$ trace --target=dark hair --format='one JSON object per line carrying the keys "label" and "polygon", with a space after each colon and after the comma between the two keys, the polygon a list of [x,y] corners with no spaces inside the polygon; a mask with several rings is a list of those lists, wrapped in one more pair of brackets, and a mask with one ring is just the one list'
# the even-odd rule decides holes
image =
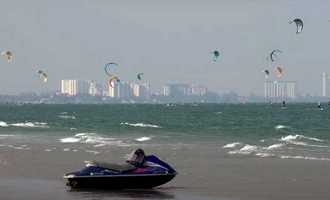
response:
{"label": "dark hair", "polygon": [[139,155],[145,155],[145,154],[144,150],[143,150],[139,148],[140,149],[137,149],[134,153],[134,154]]}

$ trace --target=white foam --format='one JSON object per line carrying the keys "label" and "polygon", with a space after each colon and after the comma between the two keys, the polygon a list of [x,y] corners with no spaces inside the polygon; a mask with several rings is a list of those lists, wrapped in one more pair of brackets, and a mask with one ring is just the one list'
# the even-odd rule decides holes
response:
{"label": "white foam", "polygon": [[91,150],[85,150],[85,152],[95,154],[95,155],[100,154],[100,152]]}
{"label": "white foam", "polygon": [[288,142],[295,140],[303,139],[313,141],[320,142],[324,142],[324,140],[312,137],[308,137],[303,135],[286,135],[288,136],[281,137],[281,141],[285,141]]}
{"label": "white foam", "polygon": [[6,122],[2,121],[0,121],[0,127],[9,127],[9,126]]}
{"label": "white foam", "polygon": [[8,145],[6,146],[17,150],[30,150],[30,148],[26,145],[14,146],[16,145]]}
{"label": "white foam", "polygon": [[135,127],[139,127],[150,128],[160,128],[162,127],[157,125],[151,124],[137,123],[133,123],[123,122],[119,124],[124,125]]}
{"label": "white foam", "polygon": [[318,157],[301,156],[293,156],[287,155],[284,155],[280,156],[280,158],[285,159],[298,159],[309,160],[313,160],[326,161],[330,161],[330,158]]}
{"label": "white foam", "polygon": [[21,122],[19,123],[15,123],[8,125],[11,126],[17,127],[32,128],[48,128],[47,123],[43,122]]}
{"label": "white foam", "polygon": [[76,119],[76,117],[72,115],[60,115],[57,117],[64,119],[74,119],[72,120]]}
{"label": "white foam", "polygon": [[274,157],[275,155],[276,154],[267,153],[259,152],[261,153],[256,153],[255,155],[262,158],[269,157]]}
{"label": "white foam", "polygon": [[70,148],[64,148],[63,151],[66,151],[64,152],[70,151]]}
{"label": "white foam", "polygon": [[139,142],[147,141],[151,139],[151,137],[141,137],[136,139],[135,140]]}
{"label": "white foam", "polygon": [[118,146],[127,145],[122,141],[115,138],[102,137],[95,133],[79,133],[77,134],[76,134],[72,137],[68,137],[59,139],[61,143],[76,143],[91,144],[95,144],[94,147],[99,147],[107,145],[113,145]]}
{"label": "white foam", "polygon": [[68,137],[69,138],[64,138],[60,139],[61,143],[76,143],[80,141],[80,138]]}
{"label": "white foam", "polygon": [[243,154],[245,155],[250,154],[257,151],[260,148],[256,147],[258,146],[246,144],[245,146],[238,150],[229,151],[228,153],[231,154]]}
{"label": "white foam", "polygon": [[276,130],[291,128],[289,126],[281,125],[277,125],[276,124],[275,129],[278,129]]}
{"label": "white foam", "polygon": [[273,150],[278,149],[286,145],[284,144],[280,143],[278,144],[274,144],[264,148],[267,150]]}
{"label": "white foam", "polygon": [[234,148],[240,145],[243,145],[239,142],[233,142],[235,143],[230,143],[223,146],[223,148]]}
{"label": "white foam", "polygon": [[0,139],[1,139],[9,137],[14,137],[15,135],[4,134],[0,134]]}

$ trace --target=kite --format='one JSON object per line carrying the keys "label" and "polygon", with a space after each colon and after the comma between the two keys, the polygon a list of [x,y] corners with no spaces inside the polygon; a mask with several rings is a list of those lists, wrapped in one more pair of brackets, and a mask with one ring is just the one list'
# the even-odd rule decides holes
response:
{"label": "kite", "polygon": [[42,70],[38,70],[37,72],[39,76],[40,79],[44,81],[42,82],[45,82],[45,84],[48,80],[48,75]]}
{"label": "kite", "polygon": [[219,51],[215,50],[212,52],[213,56],[213,60],[215,63],[220,55]]}
{"label": "kite", "polygon": [[10,51],[6,50],[7,51],[2,51],[1,54],[1,56],[5,57],[8,63],[12,61],[13,55],[14,54]]}
{"label": "kite", "polygon": [[275,72],[278,78],[282,77],[283,75],[283,71],[282,67],[279,67],[279,66],[275,68]]}
{"label": "kite", "polygon": [[137,75],[137,79],[140,80],[142,80],[142,75],[143,77],[144,73],[138,73]]}
{"label": "kite", "polygon": [[296,25],[296,34],[298,34],[302,32],[303,28],[303,21],[301,19],[297,18],[295,19],[294,20],[289,22],[289,24],[292,24],[294,22]]}
{"label": "kite", "polygon": [[110,77],[111,77],[113,76],[114,75],[109,72],[114,68],[118,66],[118,64],[113,62],[112,62],[105,64],[105,65],[104,69],[106,74]]}
{"label": "kite", "polygon": [[120,80],[117,76],[113,76],[109,79],[108,84],[109,86],[113,88],[114,87],[113,83],[116,79],[117,82],[120,82]]}

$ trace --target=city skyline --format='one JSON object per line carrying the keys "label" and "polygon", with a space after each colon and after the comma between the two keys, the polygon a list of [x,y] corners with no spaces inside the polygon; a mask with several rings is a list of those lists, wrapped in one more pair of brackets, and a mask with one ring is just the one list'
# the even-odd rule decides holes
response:
{"label": "city skyline", "polygon": [[[263,95],[264,90],[263,86],[264,78],[262,71],[267,68],[273,74],[273,66],[269,67],[266,58],[273,49],[281,49],[283,53],[279,57],[278,63],[284,68],[284,76],[277,81],[297,81],[301,94],[322,95],[320,76],[322,72],[327,72],[330,65],[327,53],[328,46],[325,41],[330,30],[328,9],[330,2],[318,1],[258,1],[250,2],[242,1],[192,2],[188,4],[184,1],[175,3],[167,2],[157,3],[145,1],[137,2],[93,1],[34,1],[35,3],[14,0],[4,3],[0,10],[0,17],[4,20],[0,27],[0,50],[11,50],[14,54],[13,60],[10,64],[1,58],[0,94],[15,94],[34,91],[39,92],[51,91],[57,88],[59,80],[66,78],[102,80],[99,82],[105,83],[107,78],[103,71],[104,64],[112,61],[120,64],[116,72],[123,80],[133,80],[138,72],[146,73],[144,78],[156,88],[169,83],[184,83],[191,82],[204,85],[218,93],[234,91],[242,95],[256,94]],[[287,22],[297,17],[303,18],[305,24],[303,32],[297,36],[294,25]],[[46,71],[49,76],[47,84],[42,84],[35,73],[40,69]],[[221,55],[217,62],[213,62],[211,52],[215,49],[219,50]],[[62,10],[60,16],[58,10]]]}

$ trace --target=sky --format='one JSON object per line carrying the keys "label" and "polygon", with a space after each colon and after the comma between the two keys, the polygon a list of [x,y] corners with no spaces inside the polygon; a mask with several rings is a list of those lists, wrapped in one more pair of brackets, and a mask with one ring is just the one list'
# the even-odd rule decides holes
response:
{"label": "sky", "polygon": [[[106,85],[106,76],[103,69],[105,62],[115,62],[120,65],[114,71],[123,80],[136,80],[136,73],[144,72],[144,79],[156,88],[168,83],[191,83],[204,85],[214,92],[234,91],[244,95],[254,94],[262,95],[265,77],[262,71],[268,69],[273,72],[274,66],[269,66],[266,58],[273,49],[279,49],[283,52],[273,64],[283,66],[284,76],[280,79],[271,74],[270,80],[280,80],[297,81],[298,90],[304,94],[321,95],[321,72],[330,72],[329,46],[330,42],[330,1],[314,0],[273,0],[210,0],[198,1],[170,0],[166,1],[148,0],[117,0],[31,0],[27,1],[11,0],[1,2],[0,13],[0,50],[11,50],[14,54],[13,63],[7,63],[3,57],[0,61],[0,94],[15,94],[25,92],[39,92],[59,89],[61,79],[78,79],[95,80]],[[297,35],[295,25],[287,22],[300,17],[304,22],[303,32]],[[49,74],[49,81],[45,84],[39,79],[36,72],[40,68]],[[220,51],[220,59],[213,63],[211,52],[216,49]]]}

